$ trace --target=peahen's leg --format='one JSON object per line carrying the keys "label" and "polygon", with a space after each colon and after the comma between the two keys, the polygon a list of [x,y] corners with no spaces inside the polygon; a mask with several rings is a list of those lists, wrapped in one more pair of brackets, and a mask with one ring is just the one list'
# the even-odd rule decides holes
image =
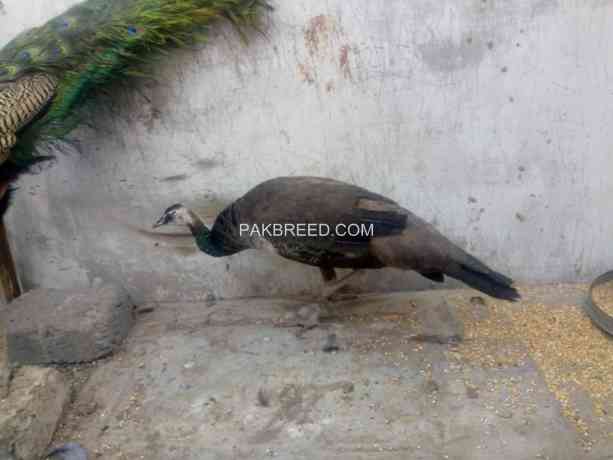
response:
{"label": "peahen's leg", "polygon": [[326,290],[327,287],[334,287],[339,280],[337,278],[336,271],[330,267],[319,267],[325,286],[323,292],[317,300],[300,308],[297,314],[296,326],[302,327],[307,330],[319,326],[321,313],[325,306],[329,301],[329,295],[333,293],[336,289],[329,294]]}
{"label": "peahen's leg", "polygon": [[[325,285],[323,289],[322,296],[322,301],[330,301],[333,295],[343,287],[347,285],[349,281],[357,275],[361,274],[364,270],[354,270],[340,279],[337,279],[336,274],[333,269],[325,269],[321,268],[322,278],[323,276]],[[330,270],[334,273],[334,278],[330,279],[324,272]]]}
{"label": "peahen's leg", "polygon": [[307,329],[315,328],[319,325],[322,312],[330,305],[332,296],[352,279],[356,275],[362,272],[361,270],[355,270],[339,279],[336,274],[334,268],[328,268],[320,267],[320,271],[324,282],[324,287],[317,301],[306,305],[301,308],[298,313],[298,318],[297,325]]}
{"label": "peahen's leg", "polygon": [[356,275],[362,272],[362,270],[355,270],[339,279],[334,268],[328,268],[320,267],[320,271],[324,282],[324,287],[318,299],[311,303],[302,306],[298,311],[295,319],[289,323],[284,324],[284,326],[291,327],[300,327],[306,330],[312,329],[319,326],[322,312],[330,304],[332,296],[352,279]]}

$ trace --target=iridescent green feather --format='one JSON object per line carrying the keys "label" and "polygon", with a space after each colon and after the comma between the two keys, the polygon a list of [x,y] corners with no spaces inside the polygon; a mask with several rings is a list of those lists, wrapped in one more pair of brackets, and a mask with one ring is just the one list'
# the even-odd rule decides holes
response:
{"label": "iridescent green feather", "polygon": [[209,25],[222,18],[229,20],[239,28],[255,24],[262,9],[269,7],[265,0],[87,0],[41,26],[20,34],[0,51],[0,83],[12,81],[26,73],[40,71],[53,74],[59,82],[57,93],[45,115],[19,133],[18,142],[11,152],[11,160],[24,164],[34,159],[42,143],[63,139],[80,121],[83,109],[99,89],[114,81],[141,74],[143,65],[149,62],[151,57],[172,47],[183,46],[203,37]]}

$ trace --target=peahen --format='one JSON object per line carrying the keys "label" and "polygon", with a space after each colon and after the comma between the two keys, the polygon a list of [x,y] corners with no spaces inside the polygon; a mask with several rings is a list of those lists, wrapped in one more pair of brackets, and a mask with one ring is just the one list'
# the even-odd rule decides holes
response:
{"label": "peahen", "polygon": [[[208,229],[194,212],[180,204],[169,207],[154,225],[154,228],[171,223],[188,226],[200,250],[214,257],[228,256],[249,249],[265,249],[288,259],[319,268],[325,284],[323,299],[327,299],[360,270],[390,267],[415,271],[434,282],[442,282],[447,275],[495,298],[516,301],[520,296],[511,279],[495,271],[451,242],[431,225],[390,199],[357,186],[331,179],[312,177],[280,177],[263,182],[230,205],[218,215],[212,229]],[[335,268],[354,269],[345,278],[337,279]]]}
{"label": "peahen", "polygon": [[261,10],[269,7],[265,0],[86,0],[39,27],[25,31],[0,50],[0,192],[6,202],[7,185],[36,162],[49,158],[45,153],[68,135],[102,100],[100,91],[115,81],[122,81],[129,77],[143,75],[143,64],[168,49],[201,40],[212,23],[220,19],[227,19],[240,29],[245,25],[255,25]]}

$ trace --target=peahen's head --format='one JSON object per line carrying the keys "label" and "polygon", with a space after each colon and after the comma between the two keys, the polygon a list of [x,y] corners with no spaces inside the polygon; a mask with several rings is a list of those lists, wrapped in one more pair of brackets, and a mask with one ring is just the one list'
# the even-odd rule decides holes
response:
{"label": "peahen's head", "polygon": [[184,205],[180,204],[175,204],[166,209],[160,218],[159,218],[152,227],[155,228],[165,225],[171,224],[182,225],[187,225],[192,224],[193,218],[190,212]]}

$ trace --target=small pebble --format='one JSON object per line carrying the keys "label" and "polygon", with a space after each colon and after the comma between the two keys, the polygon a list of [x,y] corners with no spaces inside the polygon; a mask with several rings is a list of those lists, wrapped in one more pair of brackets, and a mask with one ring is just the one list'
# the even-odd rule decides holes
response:
{"label": "small pebble", "polygon": [[270,405],[270,397],[267,391],[263,389],[259,389],[257,395],[258,404],[262,407],[269,407]]}
{"label": "small pebble", "polygon": [[337,338],[336,334],[330,334],[327,338],[325,344],[323,348],[323,352],[328,353],[339,351],[340,349],[337,343]]}

